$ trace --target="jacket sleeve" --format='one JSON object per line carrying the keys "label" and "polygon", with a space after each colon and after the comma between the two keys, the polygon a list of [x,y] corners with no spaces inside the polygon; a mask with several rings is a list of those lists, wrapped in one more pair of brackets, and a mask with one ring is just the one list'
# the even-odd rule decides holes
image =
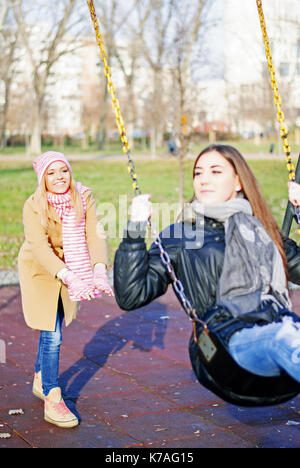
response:
{"label": "jacket sleeve", "polygon": [[95,201],[93,197],[91,192],[88,192],[86,199],[87,206],[86,211],[86,238],[92,266],[93,266],[97,263],[103,263],[107,265],[108,263],[107,241],[105,232],[103,227],[97,218],[96,207]]}
{"label": "jacket sleeve", "polygon": [[296,284],[300,284],[300,247],[291,239],[287,237],[282,235],[283,243],[284,248],[287,260],[288,276],[289,281]]}
{"label": "jacket sleeve", "polygon": [[45,229],[41,223],[39,214],[33,207],[30,199],[25,202],[23,210],[23,218],[25,238],[29,246],[33,256],[36,261],[54,278],[60,270],[66,267],[65,263],[55,254],[49,240]]}
{"label": "jacket sleeve", "polygon": [[[166,292],[170,279],[164,265],[162,264],[158,247],[153,243],[148,252],[144,237],[146,231],[137,229],[135,231],[128,229],[116,253],[114,264],[114,289],[117,302],[120,307],[125,310],[132,310],[146,305],[156,298],[162,295]],[[176,260],[178,248],[169,238],[168,245],[164,245],[176,270]]]}

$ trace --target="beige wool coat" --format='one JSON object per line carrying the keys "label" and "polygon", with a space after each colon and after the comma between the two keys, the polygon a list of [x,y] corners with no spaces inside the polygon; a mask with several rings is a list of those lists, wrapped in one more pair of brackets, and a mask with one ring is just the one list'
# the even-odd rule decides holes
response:
{"label": "beige wool coat", "polygon": [[[23,217],[25,241],[20,250],[18,258],[18,266],[23,312],[26,324],[33,329],[49,331],[55,331],[58,301],[60,293],[63,303],[66,327],[71,323],[76,314],[77,302],[73,302],[69,299],[68,288],[55,276],[61,269],[65,268],[62,240],[62,221],[50,205],[50,217],[51,221],[46,232],[41,223],[37,205],[36,191],[24,204]],[[90,191],[84,193],[87,205],[86,214],[86,238],[92,266],[98,263],[108,263],[106,237],[103,229],[97,219],[95,202]]]}

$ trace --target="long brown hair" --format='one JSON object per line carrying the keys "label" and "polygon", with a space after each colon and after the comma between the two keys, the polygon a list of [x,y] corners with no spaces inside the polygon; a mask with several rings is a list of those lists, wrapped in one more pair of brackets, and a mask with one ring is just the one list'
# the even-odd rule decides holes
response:
{"label": "long brown hair", "polygon": [[248,200],[251,205],[254,217],[258,218],[277,247],[282,258],[286,273],[287,271],[287,263],[281,236],[277,224],[267,203],[263,195],[256,179],[245,159],[237,149],[229,145],[214,144],[209,146],[200,152],[195,161],[193,169],[193,179],[195,176],[195,169],[200,157],[204,154],[212,151],[216,151],[226,159],[233,167],[240,180],[244,197]]}
{"label": "long brown hair", "polygon": [[[37,199],[38,205],[38,209],[41,221],[42,226],[47,230],[50,222],[50,218],[49,205],[46,194],[47,190],[46,187],[45,174],[44,174],[40,184],[35,193]],[[81,197],[79,192],[77,191],[74,178],[72,177],[72,173],[70,173],[70,189],[71,201],[72,205],[75,209],[77,222],[79,223],[82,218],[84,212]]]}

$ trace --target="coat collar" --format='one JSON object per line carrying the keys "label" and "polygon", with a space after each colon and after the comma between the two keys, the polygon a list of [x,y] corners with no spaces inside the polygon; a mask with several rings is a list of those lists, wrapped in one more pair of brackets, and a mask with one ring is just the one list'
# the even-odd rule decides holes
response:
{"label": "coat collar", "polygon": [[[49,217],[50,219],[55,221],[58,223],[62,224],[62,220],[61,219],[55,210],[50,204],[49,206]],[[38,213],[38,202],[37,204],[38,196],[38,187],[32,196],[32,200],[34,204],[35,208],[35,209]]]}
{"label": "coat collar", "polygon": [[55,210],[50,204],[49,206],[49,211],[50,219],[52,219],[61,224],[62,224],[62,220],[61,219]]}

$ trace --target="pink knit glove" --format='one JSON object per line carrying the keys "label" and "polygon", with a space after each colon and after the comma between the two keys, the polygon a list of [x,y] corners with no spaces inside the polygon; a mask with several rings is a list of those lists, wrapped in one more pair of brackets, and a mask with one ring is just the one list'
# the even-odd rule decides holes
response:
{"label": "pink knit glove", "polygon": [[69,293],[70,299],[73,301],[89,300],[94,298],[95,296],[93,287],[88,285],[78,277],[75,273],[69,270],[62,276],[62,281],[67,285]]}
{"label": "pink knit glove", "polygon": [[99,263],[95,265],[94,270],[94,284],[96,291],[98,290],[108,295],[109,296],[114,296],[114,294],[110,286],[107,276],[106,272],[106,268],[104,264]]}

